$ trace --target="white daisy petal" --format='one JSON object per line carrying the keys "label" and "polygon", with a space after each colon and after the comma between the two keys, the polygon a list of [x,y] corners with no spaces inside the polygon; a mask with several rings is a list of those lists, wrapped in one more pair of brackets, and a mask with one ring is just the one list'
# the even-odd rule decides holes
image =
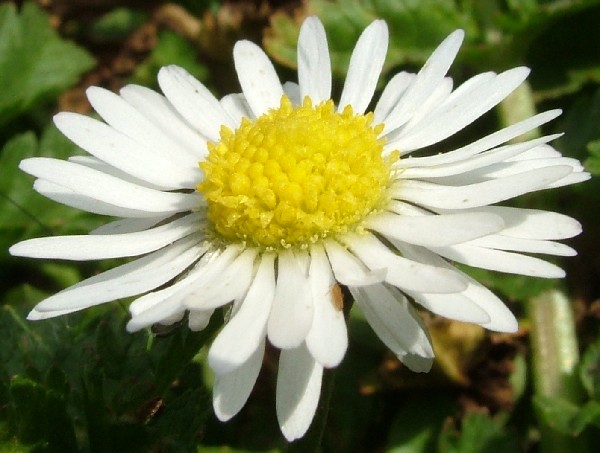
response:
{"label": "white daisy petal", "polygon": [[485,311],[489,317],[489,321],[485,322],[477,322],[483,327],[489,330],[500,332],[512,333],[517,332],[519,327],[517,319],[507,307],[497,296],[477,282],[463,273],[461,273],[468,282],[467,288],[463,294]]}
{"label": "white daisy petal", "polygon": [[180,313],[172,316],[168,318],[163,319],[160,323],[160,325],[165,326],[170,326],[180,322],[183,318],[185,315],[185,313]]}
{"label": "white daisy petal", "polygon": [[29,313],[26,319],[30,321],[35,321],[44,320],[73,313],[79,310],[79,308],[75,308],[66,310],[59,310],[43,312],[38,311],[34,307]]}
{"label": "white daisy petal", "polygon": [[213,406],[215,414],[220,421],[227,421],[237,414],[245,404],[254,386],[260,370],[264,353],[265,343],[263,339],[245,363],[240,366],[228,374],[217,375],[213,387]]}
{"label": "white daisy petal", "polygon": [[199,159],[199,157],[203,155],[206,148],[206,140],[197,132],[192,129],[179,114],[164,96],[148,88],[136,85],[127,85],[120,90],[121,97],[134,107],[147,118],[158,129],[163,133],[179,144],[179,149],[184,150],[193,158]]}
{"label": "white daisy petal", "polygon": [[412,150],[425,147],[440,141],[459,131],[495,106],[523,82],[529,73],[529,68],[514,68],[498,75],[488,83],[471,90],[466,90],[458,95],[459,89],[451,95],[438,108],[411,129],[414,133],[405,132],[404,136],[393,141],[393,145],[406,152]]}
{"label": "white daisy petal", "polygon": [[117,178],[124,181],[132,183],[139,186],[156,190],[162,190],[164,189],[148,181],[140,179],[97,158],[93,156],[72,156],[67,159],[70,162],[81,165]]}
{"label": "white daisy petal", "polygon": [[[406,298],[399,292],[384,285],[374,285],[362,287],[350,287],[356,303],[375,332],[382,341],[396,356],[414,371],[429,371],[434,355],[432,347],[421,322],[411,308]],[[426,360],[412,362],[410,358],[415,355]]]}
{"label": "white daisy petal", "polygon": [[493,326],[493,330],[514,332],[518,327],[515,317],[498,298],[489,291],[485,290],[472,279],[461,272],[436,254],[422,247],[405,244],[396,244],[405,256],[423,263],[447,268],[455,272],[467,281],[467,288],[459,293],[445,295],[411,292],[406,292],[414,301],[436,314],[459,321],[476,323],[486,327]]}
{"label": "white daisy petal", "polygon": [[402,289],[416,291],[422,291],[434,293],[450,293],[463,290],[466,285],[462,279],[446,269],[421,264],[397,255],[392,252],[372,235],[355,235],[347,234],[342,239],[349,249],[353,252],[371,269],[388,268],[385,281]]}
{"label": "white daisy petal", "polygon": [[337,109],[341,112],[348,105],[352,106],[353,113],[363,114],[370,102],[375,91],[378,79],[382,69],[387,50],[389,34],[386,23],[382,20],[375,20],[362,33],[352,53],[344,86]]}
{"label": "white daisy petal", "polygon": [[[108,125],[130,138],[144,147],[146,151],[178,164],[183,167],[197,167],[197,160],[190,156],[186,149],[154,125],[146,116],[122,97],[102,88],[92,86],[86,90],[86,94],[92,106]],[[71,130],[72,134],[76,132]]]}
{"label": "white daisy petal", "polygon": [[317,408],[320,395],[323,367],[316,362],[307,350],[306,346],[302,344],[298,348],[282,350],[279,361],[279,369],[277,378],[276,399],[276,406],[277,416],[282,432],[286,438],[290,442],[303,436],[309,428]]}
{"label": "white daisy petal", "polygon": [[181,67],[172,65],[161,68],[158,74],[158,81],[161,89],[169,101],[187,122],[207,138],[218,142],[221,125],[235,126],[232,120],[211,92],[202,84]]}
{"label": "white daisy petal", "polygon": [[[118,206],[103,202],[88,196],[83,195],[72,190],[42,179],[37,179],[34,183],[33,188],[39,193],[52,200],[71,207],[93,213],[103,215],[144,219],[149,218],[154,218],[162,213],[151,212]],[[165,218],[173,213],[164,213]]]}
{"label": "white daisy petal", "polygon": [[566,275],[563,270],[557,266],[541,259],[515,253],[481,247],[469,244],[461,244],[447,247],[439,247],[431,248],[431,250],[446,258],[465,264],[486,269],[515,274],[546,278],[562,278]]}
{"label": "white daisy petal", "polygon": [[408,353],[404,355],[397,358],[413,372],[428,373],[431,369],[433,364],[434,358],[432,357],[424,357],[417,354]]}
{"label": "white daisy petal", "polygon": [[[391,132],[386,138],[388,141],[387,150],[395,141],[394,137],[403,135],[403,131],[405,130],[409,131],[423,120],[427,118],[441,104],[445,103],[449,97],[453,94],[452,90],[453,86],[453,80],[448,77],[444,77],[440,82],[433,92],[429,96],[422,105],[417,108],[412,115],[409,121],[404,124],[399,128]],[[401,149],[399,154],[403,155],[412,150]]]}
{"label": "white daisy petal", "polygon": [[387,117],[384,130],[384,134],[399,127],[409,121],[415,112],[426,100],[444,78],[459,49],[464,37],[464,32],[461,30],[457,30],[447,37],[437,48],[432,54],[419,72],[410,86]]}
{"label": "white daisy petal", "polygon": [[502,201],[543,188],[548,184],[564,177],[572,171],[569,166],[554,166],[529,171],[499,179],[493,179],[488,181],[455,187],[445,186],[419,181],[409,180],[400,182],[402,183],[391,191],[398,198],[431,208],[452,209],[464,209],[482,206]]}
{"label": "white daisy petal", "polygon": [[491,234],[491,235],[470,241],[470,244],[486,248],[490,248],[500,250],[515,251],[525,253],[540,253],[559,256],[574,256],[577,254],[575,250],[568,246],[557,242],[540,240],[516,238],[499,234]]}
{"label": "white daisy petal", "polygon": [[36,305],[35,309],[40,312],[60,310],[81,309],[118,299],[133,296],[153,289],[173,279],[197,259],[206,250],[193,238],[185,238],[171,245],[131,262],[114,268],[89,278],[58,293],[49,297]]}
{"label": "white daisy petal", "polygon": [[582,230],[581,224],[576,220],[565,215],[553,212],[529,209],[499,206],[488,206],[475,209],[480,212],[486,212],[495,214],[502,217],[506,227],[502,230],[502,235],[518,238],[544,240],[554,240],[570,238],[580,234]]}
{"label": "white daisy petal", "polygon": [[291,250],[284,250],[279,255],[277,267],[278,273],[274,299],[267,326],[268,338],[273,345],[281,349],[297,348],[304,340],[312,325],[314,311],[312,293],[308,291],[309,281],[298,259]]}
{"label": "white daisy petal", "polygon": [[259,251],[255,248],[246,248],[219,274],[219,278],[206,281],[202,286],[202,291],[197,288],[190,292],[185,298],[184,303],[189,309],[199,308],[203,309],[208,308],[215,308],[233,300],[239,299],[245,295],[253,279],[256,272],[255,262]]}
{"label": "white daisy petal", "polygon": [[213,308],[208,310],[190,310],[188,317],[188,326],[190,330],[195,331],[200,331],[207,327],[214,312]]}
{"label": "white daisy petal", "polygon": [[195,209],[203,204],[199,194],[174,193],[162,192],[133,184],[83,166],[69,162],[48,158],[31,158],[21,161],[20,168],[24,171],[39,178],[43,179],[90,198],[113,205],[136,210],[143,210],[157,214],[170,212],[175,213]]}
{"label": "white daisy petal", "polygon": [[406,291],[406,294],[412,298],[415,302],[433,313],[446,318],[464,322],[480,324],[489,323],[491,319],[487,312],[481,308],[472,300],[466,294],[469,289],[469,285],[462,293],[443,294],[436,294]]}
{"label": "white daisy petal", "polygon": [[9,249],[10,253],[16,256],[23,256],[39,258],[51,258],[71,260],[92,260],[134,256],[154,251],[166,246],[199,230],[203,226],[199,223],[197,214],[191,214],[166,224],[140,232],[101,236],[97,235],[84,236],[82,235],[62,236],[30,239],[14,245]]}
{"label": "white daisy petal", "polygon": [[484,213],[463,213],[444,215],[407,216],[388,212],[371,216],[363,223],[366,227],[388,237],[413,244],[428,246],[442,246],[460,243],[498,232],[503,228],[504,224],[501,217]]}
{"label": "white daisy petal", "polygon": [[[582,172],[582,167],[576,159],[561,158],[563,159],[534,159],[523,161],[497,163],[470,173],[469,176],[479,177],[487,179],[494,178],[500,178],[522,173],[526,171],[554,166],[571,166],[571,172]],[[549,184],[560,181],[560,180],[550,182]]]}
{"label": "white daisy petal", "polygon": [[143,314],[148,312],[148,316],[153,317],[152,310],[163,305],[167,300],[170,305],[176,305],[182,309],[186,308],[181,303],[182,299],[192,290],[196,287],[201,287],[204,283],[209,281],[217,276],[239,255],[241,250],[238,246],[230,246],[223,250],[216,250],[205,253],[202,258],[185,277],[168,287],[148,294],[132,302],[129,307],[131,314],[143,321]]}
{"label": "white daisy petal", "polygon": [[523,152],[515,156],[505,159],[508,161],[515,161],[535,159],[548,158],[562,158],[562,154],[550,145],[543,145]]}
{"label": "white daisy petal", "polygon": [[220,273],[219,277],[206,282],[201,286],[197,286],[193,289],[189,291],[182,301],[186,308],[203,310],[216,308],[241,297],[245,294],[251,282],[254,275],[254,262],[259,250],[254,248],[250,248],[245,250]]}
{"label": "white daisy petal", "polygon": [[337,366],[344,357],[348,344],[347,330],[342,306],[336,306],[334,290],[334,280],[329,262],[322,246],[313,246],[311,250],[311,260],[309,274],[314,303],[314,320],[306,339],[306,345],[312,356],[323,366],[329,368]]}
{"label": "white daisy petal", "polygon": [[336,279],[339,283],[349,286],[362,286],[384,282],[387,271],[385,268],[371,270],[366,268],[364,264],[350,252],[336,241],[330,240],[325,240],[324,244],[330,263]]}
{"label": "white daisy petal", "polygon": [[[463,160],[513,139],[548,122],[562,114],[560,110],[553,110],[541,113],[515,124],[507,127],[489,135],[463,147],[447,152],[431,156],[421,157],[412,157],[398,161],[396,165],[401,168],[408,164],[411,168],[420,167],[426,167],[447,164]],[[394,150],[395,144],[389,144],[385,146]]]}
{"label": "white daisy petal", "polygon": [[460,174],[489,166],[504,161],[529,150],[537,147],[542,144],[561,136],[559,134],[558,134],[543,137],[525,142],[512,145],[508,145],[491,150],[473,157],[446,164],[439,164],[429,167],[414,167],[402,168],[402,179],[421,178],[435,178]]}
{"label": "white daisy petal", "polygon": [[266,326],[275,292],[275,276],[274,265],[275,255],[267,254],[262,257],[255,277],[238,311],[225,326],[213,342],[208,354],[209,365],[217,375],[226,375],[246,362],[264,340],[266,333]]}
{"label": "white daisy petal", "polygon": [[580,173],[576,173],[570,174],[565,177],[547,185],[544,188],[548,189],[553,188],[557,188],[565,186],[579,183],[584,182],[591,179],[591,174],[586,172],[582,172]]}
{"label": "white daisy petal", "polygon": [[171,319],[175,317],[183,317],[185,313],[185,310],[179,302],[179,301],[167,299],[161,304],[156,306],[149,310],[138,315],[133,314],[126,326],[126,330],[131,333],[144,329],[156,323],[161,323],[166,319]]}
{"label": "white daisy petal", "polygon": [[283,88],[284,92],[294,106],[298,106],[302,104],[302,100],[300,92],[300,87],[298,83],[288,81],[283,83]]}
{"label": "white daisy petal", "polygon": [[166,155],[160,155],[150,151],[144,146],[104,123],[79,114],[62,112],[56,115],[53,120],[60,131],[72,141],[93,155],[113,166],[135,177],[148,182],[162,189],[168,190],[186,188],[193,188],[200,174],[196,166],[190,158],[189,164],[175,163]]}
{"label": "white daisy petal", "polygon": [[103,235],[110,234],[114,234],[131,233],[146,230],[166,220],[168,217],[162,217],[139,218],[125,218],[105,224],[93,230],[91,230],[89,234]]}
{"label": "white daisy petal", "polygon": [[253,118],[253,115],[247,102],[243,94],[235,93],[223,97],[220,101],[221,104],[227,113],[234,119],[235,127],[239,127],[243,118]]}
{"label": "white daisy petal", "polygon": [[385,87],[374,109],[374,124],[386,123],[388,116],[394,107],[399,101],[416,76],[415,74],[404,72],[400,72],[392,77]]}
{"label": "white daisy petal", "polygon": [[304,21],[300,30],[298,42],[298,77],[300,89],[300,99],[310,96],[314,106],[329,99],[331,94],[331,66],[325,31],[323,26],[317,17],[311,16]]}
{"label": "white daisy petal", "polygon": [[235,66],[242,90],[247,101],[252,111],[257,118],[269,109],[278,107],[284,93],[279,79],[271,62],[262,49],[250,41],[238,41],[234,47],[234,58]]}

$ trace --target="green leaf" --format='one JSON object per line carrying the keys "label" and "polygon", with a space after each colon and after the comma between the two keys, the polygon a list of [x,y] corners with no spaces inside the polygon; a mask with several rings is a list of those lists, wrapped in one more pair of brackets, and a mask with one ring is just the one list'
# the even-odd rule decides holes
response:
{"label": "green leaf", "polygon": [[600,403],[600,337],[597,341],[589,346],[581,359],[579,372],[581,381],[590,398],[595,401]]}
{"label": "green leaf", "polygon": [[205,390],[197,389],[188,389],[178,394],[171,392],[161,402],[162,413],[152,419],[148,426],[159,440],[163,451],[192,451],[196,444],[197,440],[206,421],[212,413],[211,398]]}
{"label": "green leaf", "polygon": [[[600,48],[592,43],[600,41],[600,30],[597,25],[600,20],[599,0],[567,1],[554,1],[539,5],[534,14],[527,18],[523,25],[532,25],[521,30],[521,39],[532,42],[528,46],[525,57],[528,66],[533,67],[531,80],[539,100],[550,99],[576,92],[586,84],[600,82]],[[531,33],[533,27],[540,32]],[[528,33],[536,39],[527,38],[527,33]]]}
{"label": "green leaf", "polygon": [[[202,446],[198,446],[197,453],[258,453],[258,450],[252,450],[244,449],[232,448],[228,446],[218,446],[216,447],[212,446],[208,447]],[[261,450],[260,453],[277,453],[281,451],[277,449],[270,450]]]}
{"label": "green leaf", "polygon": [[44,133],[39,143],[33,133],[26,133],[15,137],[5,145],[0,154],[0,166],[2,170],[2,178],[0,178],[0,210],[3,214],[0,219],[0,261],[9,246],[20,240],[36,236],[47,236],[51,234],[83,233],[107,221],[104,218],[59,204],[36,193],[32,188],[33,178],[21,171],[18,167],[20,161],[26,158],[40,156],[63,158],[80,153],[79,149],[60,134],[52,125]]}
{"label": "green leaf", "polygon": [[561,151],[567,155],[581,159],[587,158],[588,152],[587,148],[589,143],[600,140],[600,88],[592,92],[583,92],[577,96],[575,100],[569,108],[561,123],[559,130],[564,131],[565,135],[558,139],[556,143]]}
{"label": "green leaf", "polygon": [[456,410],[456,404],[447,392],[433,393],[427,390],[427,398],[423,392],[403,399],[401,408],[397,413],[391,427],[387,453],[425,453],[434,451],[437,439],[445,419],[451,416]]}
{"label": "green leaf", "polygon": [[[82,312],[40,322],[30,322],[24,319],[26,311],[49,294],[23,286],[8,292],[0,312],[0,401],[11,401],[10,411],[0,410],[0,430],[5,428],[5,433],[0,432],[0,443],[11,440],[16,445],[33,445],[41,451],[125,451],[132,452],[163,451],[193,451],[212,411],[209,393],[201,378],[202,365],[190,359],[213,336],[223,319],[218,315],[204,332],[192,332],[183,327],[168,337],[151,337],[147,330],[131,335],[124,330],[128,313],[116,303],[91,308]],[[78,449],[74,447],[44,450],[45,446],[57,444],[53,437],[65,434],[65,443],[71,431],[77,432]],[[20,376],[14,385],[8,385],[12,376]]]}
{"label": "green leaf", "polygon": [[583,406],[573,421],[573,429],[576,435],[577,434],[581,433],[584,429],[590,425],[595,425],[596,427],[600,427],[600,403],[594,401],[590,401]]}
{"label": "green leaf", "polygon": [[143,12],[123,7],[118,7],[100,17],[91,27],[90,34],[92,38],[98,41],[119,41],[127,37],[133,31],[147,20],[147,14]]}
{"label": "green leaf", "polygon": [[45,387],[23,376],[16,376],[11,380],[10,390],[13,403],[17,414],[19,439],[25,443],[44,443],[47,451],[75,451],[77,447],[75,435],[67,411],[64,396]]}
{"label": "green leaf", "polygon": [[[34,447],[26,446],[19,442],[17,438],[5,439],[0,434],[0,453],[29,453],[34,451]],[[2,423],[0,423],[0,432],[3,431]]]}
{"label": "green leaf", "polygon": [[600,403],[595,401],[591,401],[580,407],[561,398],[538,395],[534,397],[534,406],[538,414],[545,423],[549,426],[562,434],[575,437],[580,435],[588,426],[593,425],[600,427]]}
{"label": "green leaf", "polygon": [[157,74],[160,68],[167,65],[174,64],[182,67],[200,80],[206,79],[207,73],[207,68],[197,62],[197,54],[194,48],[186,39],[174,32],[166,30],[159,33],[157,44],[148,58],[135,69],[131,82],[150,87],[157,87]]}
{"label": "green leaf", "polygon": [[534,406],[539,418],[549,427],[563,434],[572,435],[576,434],[573,428],[573,421],[577,416],[579,412],[579,406],[561,398],[551,397],[537,394],[533,399]]}
{"label": "green leaf", "polygon": [[447,453],[469,453],[473,452],[484,453],[511,453],[518,451],[516,439],[502,427],[499,422],[481,413],[470,413],[463,419],[460,433],[449,430],[444,431],[440,437],[438,450]]}
{"label": "green leaf", "polygon": [[0,4],[0,84],[3,94],[0,98],[0,125],[30,109],[33,105],[53,98],[77,81],[82,73],[90,69],[95,62],[89,54],[74,44],[61,39],[50,26],[48,16],[33,3],[25,3],[19,14],[13,2]]}
{"label": "green leaf", "polygon": [[596,140],[588,143],[587,148],[591,156],[585,160],[584,165],[589,172],[596,175],[600,174],[600,140]]}

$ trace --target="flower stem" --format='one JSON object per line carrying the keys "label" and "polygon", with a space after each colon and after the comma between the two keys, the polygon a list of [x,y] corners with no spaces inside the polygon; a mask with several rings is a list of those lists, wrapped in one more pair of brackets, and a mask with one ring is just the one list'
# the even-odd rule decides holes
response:
{"label": "flower stem", "polygon": [[[530,333],[530,340],[532,351],[532,367],[534,395],[559,398],[578,404],[582,396],[576,373],[576,366],[579,360],[578,344],[571,301],[560,291],[550,290],[526,302],[526,309],[531,326]],[[535,115],[536,109],[532,89],[528,82],[524,82],[508,97],[499,105],[499,119],[504,127]],[[570,451],[587,452],[582,442],[560,432],[538,417],[541,439],[541,453],[560,453]],[[542,135],[537,127],[526,134],[516,138],[515,141],[523,141],[532,139]]]}
{"label": "flower stem", "polygon": [[300,439],[288,445],[285,453],[295,453],[318,452],[322,450],[321,445],[327,423],[329,412],[331,398],[334,387],[335,375],[338,368],[334,368],[324,370],[321,394],[318,407],[312,423],[307,433]]}
{"label": "flower stem", "polygon": [[[519,86],[506,98],[499,104],[498,109],[499,120],[502,126],[506,126],[511,125],[535,115],[537,113],[533,97],[533,92],[531,86],[527,80]],[[541,134],[539,128],[535,128],[513,140],[521,142],[539,137]]]}
{"label": "flower stem", "polygon": [[[530,339],[532,348],[532,358],[534,393],[542,396],[560,398],[575,404],[579,403],[582,395],[576,372],[576,366],[579,360],[578,344],[576,335],[573,311],[570,301],[564,294],[556,290],[550,290],[527,302],[528,317],[531,323]],[[585,451],[579,448],[584,445],[575,446],[573,437],[561,433],[539,418],[541,437],[541,453],[556,453],[568,451]]]}

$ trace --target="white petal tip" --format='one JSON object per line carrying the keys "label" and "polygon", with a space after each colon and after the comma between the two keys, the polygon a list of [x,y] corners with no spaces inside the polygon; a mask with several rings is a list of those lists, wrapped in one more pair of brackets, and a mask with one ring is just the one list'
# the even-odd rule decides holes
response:
{"label": "white petal tip", "polygon": [[221,408],[220,401],[216,399],[213,399],[213,410],[218,420],[222,422],[227,422],[233,418],[237,413],[228,413],[226,412]]}
{"label": "white petal tip", "polygon": [[91,86],[86,89],[86,95],[89,99],[98,95],[109,92],[109,91],[103,88],[95,86]]}
{"label": "white petal tip", "polygon": [[508,72],[512,73],[516,79],[521,79],[524,81],[529,75],[531,71],[531,69],[527,67],[523,66],[519,67],[515,67],[505,72],[510,73]]}
{"label": "white petal tip", "polygon": [[460,40],[462,42],[463,38],[464,40],[465,33],[463,29],[457,29],[448,36],[453,38],[452,39],[456,40]]}
{"label": "white petal tip", "polygon": [[442,44],[450,46],[450,48],[458,50],[464,41],[465,33],[463,29],[457,29],[445,38]]}
{"label": "white petal tip", "polygon": [[129,333],[134,333],[146,327],[147,326],[136,322],[132,319],[127,323],[126,327],[126,331]]}
{"label": "white petal tip", "polygon": [[288,442],[292,442],[303,437],[307,432],[311,422],[312,422],[312,417],[307,423],[300,425],[295,424],[292,426],[288,426],[284,424],[280,427],[282,433]]}
{"label": "white petal tip", "polygon": [[46,319],[45,313],[41,313],[34,309],[28,314],[26,319],[30,321],[34,321],[39,320]]}
{"label": "white petal tip", "polygon": [[61,310],[39,311],[36,307],[27,315],[27,320],[34,321],[49,319],[68,314],[80,310],[78,309]]}
{"label": "white petal tip", "polygon": [[236,54],[249,51],[252,52],[256,51],[256,49],[260,49],[256,44],[251,41],[247,40],[240,40],[235,43],[233,50],[234,57],[235,59]]}
{"label": "white petal tip", "polygon": [[415,354],[406,354],[398,357],[400,361],[412,371],[415,372],[427,373],[431,370],[433,363],[433,357],[423,357],[419,355]]}
{"label": "white petal tip", "polygon": [[382,32],[387,34],[388,32],[388,27],[386,21],[382,19],[378,19],[374,21],[373,21],[371,25],[370,26],[378,28],[380,33]]}
{"label": "white petal tip", "polygon": [[316,16],[310,16],[306,18],[302,24],[301,29],[306,28],[311,28],[315,27],[322,28],[322,23],[318,17]]}
{"label": "white petal tip", "polygon": [[161,67],[158,73],[157,78],[160,85],[165,78],[175,77],[179,75],[183,75],[188,74],[186,70],[176,65],[169,65]]}
{"label": "white petal tip", "polygon": [[60,124],[61,124],[68,118],[72,115],[72,112],[58,112],[60,113],[56,113],[53,117],[53,121],[56,126],[60,129]]}
{"label": "white petal tip", "polygon": [[483,327],[488,330],[501,333],[516,333],[519,329],[518,322],[516,318],[512,317],[512,319],[506,319],[499,322],[496,320],[492,320],[492,322],[484,324],[479,324]]}

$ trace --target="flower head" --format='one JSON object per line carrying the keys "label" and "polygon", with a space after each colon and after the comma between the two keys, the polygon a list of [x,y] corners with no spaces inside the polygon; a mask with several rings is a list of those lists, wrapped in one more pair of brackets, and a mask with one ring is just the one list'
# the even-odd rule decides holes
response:
{"label": "flower head", "polygon": [[[507,142],[559,116],[559,111],[544,112],[461,147],[443,152],[437,145],[491,109],[526,79],[527,68],[477,75],[456,88],[446,74],[462,42],[463,31],[456,31],[441,43],[418,74],[402,72],[392,78],[368,114],[387,49],[388,32],[384,21],[374,21],[362,34],[352,54],[340,101],[331,100],[331,69],[325,33],[319,20],[311,16],[302,25],[298,45],[298,82],[281,84],[269,59],[259,47],[245,40],[235,44],[234,60],[242,91],[217,100],[207,88],[179,67],[167,66],[158,73],[163,95],[139,86],[127,86],[117,95],[93,86],[87,96],[103,121],[72,113],[59,113],[54,120],[61,132],[92,155],[63,161],[45,158],[24,159],[20,167],[37,178],[33,188],[47,197],[73,207],[120,218],[86,235],[32,239],[12,246],[12,255],[73,260],[137,257],[131,261],[79,283],[37,304],[28,319],[45,319],[134,295],[128,330],[135,331],[156,323],[171,324],[186,316],[191,330],[204,329],[215,309],[231,303],[229,319],[209,350],[209,362],[216,375],[213,400],[216,415],[226,421],[243,407],[256,381],[267,340],[280,351],[276,411],[283,433],[289,441],[302,436],[311,423],[319,397],[323,369],[339,365],[349,344],[338,285],[346,286],[380,339],[413,371],[429,371],[435,354],[414,305],[452,319],[475,323],[494,331],[515,332],[518,321],[494,294],[456,268],[454,262],[504,272],[550,278],[563,277],[562,269],[530,254],[573,255],[575,250],[554,241],[580,233],[579,222],[557,213],[495,205],[524,193],[580,182],[588,178],[578,161],[563,157],[548,144],[555,135],[513,144]],[[434,144],[436,153],[413,156],[409,154]]]}

